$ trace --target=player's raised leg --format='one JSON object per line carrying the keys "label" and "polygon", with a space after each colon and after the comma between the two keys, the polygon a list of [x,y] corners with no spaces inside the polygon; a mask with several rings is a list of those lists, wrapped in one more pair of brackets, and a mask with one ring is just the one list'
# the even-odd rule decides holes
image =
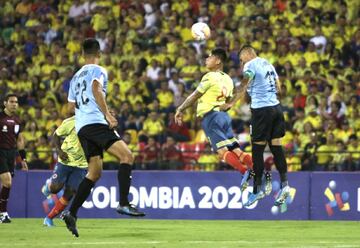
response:
{"label": "player's raised leg", "polygon": [[46,180],[45,184],[42,186],[41,191],[45,197],[49,197],[52,194],[56,194],[63,188],[65,183],[67,179],[68,174],[70,171],[69,172],[63,163],[57,162],[55,166],[52,176]]}
{"label": "player's raised leg", "polygon": [[[41,190],[43,194],[47,197],[52,194],[56,194],[63,188],[65,183],[67,180],[68,176],[71,171],[70,168],[63,164],[59,162],[55,165],[55,168],[52,175],[49,179],[47,179]],[[64,194],[60,199],[56,201],[55,205],[50,211],[48,215],[44,218],[43,225],[48,227],[52,227],[54,226],[53,222],[53,218],[58,214],[62,212],[66,207],[69,198]]]}
{"label": "player's raised leg", "polygon": [[[86,174],[86,168],[81,168],[70,166],[63,165],[68,173],[65,173],[66,177],[65,176],[66,182],[64,193],[60,199],[55,203],[55,205],[44,220],[44,225],[48,226],[52,226],[52,221],[57,215],[63,211],[71,200],[77,189],[79,185],[84,178]],[[53,179],[50,185],[50,190],[52,193],[56,193],[60,191],[63,187],[65,183],[60,183]]]}
{"label": "player's raised leg", "polygon": [[[241,148],[236,148],[232,150],[229,150],[229,148],[225,147],[218,150],[219,158],[222,159],[236,170],[238,170],[243,176],[241,181],[240,186],[241,191],[243,191],[247,188],[249,184],[249,180],[253,177],[254,174],[252,170],[252,164],[251,162],[251,167],[245,165],[241,162],[240,161],[238,153],[244,153],[239,149]],[[250,158],[251,160],[251,155]]]}
{"label": "player's raised leg", "polygon": [[[43,225],[48,227],[52,227],[55,226],[53,222],[53,219],[65,209],[72,197],[73,193],[73,191],[66,188],[65,187],[64,194],[61,196],[62,197],[55,202],[55,206],[51,209],[47,216],[44,218]],[[62,188],[64,186],[58,186],[58,190],[55,191],[59,192]]]}
{"label": "player's raised leg", "polygon": [[[202,120],[202,127],[210,142],[212,146],[214,151],[218,153],[219,158],[223,160],[234,168],[234,169],[239,171],[243,176],[241,184],[241,190],[243,190],[247,187],[249,179],[251,175],[250,171],[252,168],[252,159],[250,155],[243,152],[240,148],[238,142],[234,136],[232,129],[231,123],[231,119],[226,112],[221,112],[211,111],[204,116]],[[242,158],[242,161],[246,161],[247,165],[244,165],[241,161]]]}
{"label": "player's raised leg", "polygon": [[118,159],[120,163],[118,171],[119,195],[119,204],[116,210],[119,214],[123,214],[138,217],[146,216],[144,215],[146,214],[140,211],[134,206],[129,203],[128,198],[130,188],[131,184],[131,175],[132,167],[134,160],[133,156],[131,152],[127,146],[124,141],[120,140],[112,144],[107,150],[110,154],[114,155]]}

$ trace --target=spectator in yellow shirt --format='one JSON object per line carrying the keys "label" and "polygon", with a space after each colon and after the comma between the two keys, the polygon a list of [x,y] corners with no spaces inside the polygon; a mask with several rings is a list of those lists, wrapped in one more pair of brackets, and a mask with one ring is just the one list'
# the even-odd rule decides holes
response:
{"label": "spectator in yellow shirt", "polygon": [[150,113],[145,121],[143,125],[143,130],[147,136],[159,136],[162,132],[164,129],[163,123],[161,119],[158,118],[158,114],[155,112],[150,112]]}
{"label": "spectator in yellow shirt", "polygon": [[311,139],[311,136],[314,132],[315,134],[314,129],[311,123],[310,122],[306,122],[304,121],[303,131],[298,135],[298,140],[297,142],[302,149],[304,149],[307,144],[310,143]]}
{"label": "spectator in yellow shirt", "polygon": [[[127,93],[127,97],[126,95],[127,100],[130,104],[132,108],[134,108],[136,103],[139,102],[143,102],[143,100],[142,96],[139,91],[137,87],[134,86],[133,85]],[[116,106],[115,104],[114,106]]]}
{"label": "spectator in yellow shirt", "polygon": [[191,27],[193,23],[193,19],[191,17],[187,17],[185,21],[183,26],[180,31],[180,35],[182,39],[183,42],[188,42],[192,40],[193,40],[193,38],[191,32]]}
{"label": "spectator in yellow shirt", "polygon": [[47,139],[46,135],[42,135],[38,140],[36,143],[36,152],[40,161],[47,164],[51,163],[52,159],[52,153],[51,148],[47,140]]}
{"label": "spectator in yellow shirt", "polygon": [[211,147],[209,143],[206,143],[205,149],[204,150],[201,154],[197,161],[201,169],[201,170],[208,171],[212,171],[216,170],[218,163],[220,162],[218,156],[211,151]]}
{"label": "spectator in yellow shirt", "polygon": [[309,42],[307,48],[306,52],[303,55],[303,56],[305,59],[308,66],[312,65],[311,64],[311,63],[316,62],[320,60],[318,53],[316,51],[316,47],[314,43],[313,42]]}
{"label": "spectator in yellow shirt", "polygon": [[298,49],[297,44],[297,42],[293,41],[291,41],[289,47],[289,51],[286,56],[286,60],[290,61],[291,64],[294,68],[297,65],[299,60],[301,59],[302,55]]}
{"label": "spectator in yellow shirt", "polygon": [[322,138],[322,140],[323,144],[320,145],[317,150],[317,164],[315,170],[320,171],[328,170],[329,166],[330,163],[333,158],[333,154],[335,153],[337,148],[335,142],[335,137],[333,133],[329,133],[326,138]]}
{"label": "spectator in yellow shirt", "polygon": [[334,130],[334,134],[337,138],[341,139],[344,143],[347,143],[349,139],[352,134],[355,134],[354,130],[350,127],[349,122],[349,121],[345,119],[345,120],[342,121],[341,126],[341,127]]}
{"label": "spectator in yellow shirt", "polygon": [[319,130],[322,126],[322,120],[321,116],[318,115],[317,110],[315,106],[312,106],[307,109],[307,111],[306,116],[303,123],[310,122],[315,130]]}
{"label": "spectator in yellow shirt", "polygon": [[358,109],[354,109],[352,112],[351,116],[348,117],[348,120],[352,129],[356,132],[356,131],[360,132],[360,110]]}
{"label": "spectator in yellow shirt", "polygon": [[336,151],[333,155],[333,157],[332,162],[328,165],[330,166],[329,169],[331,171],[343,171],[346,167],[346,159],[348,155],[347,155],[346,151],[346,147],[343,141],[341,140],[337,140],[336,145]]}
{"label": "spectator in yellow shirt", "polygon": [[47,54],[46,59],[46,60],[41,67],[41,76],[42,76],[44,80],[46,80],[50,78],[50,75],[53,70],[56,70],[56,65],[54,63],[54,58],[51,54]]}
{"label": "spectator in yellow shirt", "polygon": [[40,137],[42,134],[37,125],[36,121],[32,120],[28,122],[27,121],[25,128],[26,129],[22,132],[24,137],[27,142],[33,141],[37,141]]}
{"label": "spectator in yellow shirt", "polygon": [[349,138],[349,143],[347,151],[349,152],[348,158],[348,162],[346,170],[354,171],[356,170],[360,170],[360,147],[358,141],[358,139],[356,135],[351,135]]}
{"label": "spectator in yellow shirt", "polygon": [[169,89],[168,84],[168,82],[164,81],[160,83],[160,88],[161,89],[157,90],[157,97],[159,100],[160,104],[160,108],[166,112],[168,112],[174,110],[174,96],[173,92]]}

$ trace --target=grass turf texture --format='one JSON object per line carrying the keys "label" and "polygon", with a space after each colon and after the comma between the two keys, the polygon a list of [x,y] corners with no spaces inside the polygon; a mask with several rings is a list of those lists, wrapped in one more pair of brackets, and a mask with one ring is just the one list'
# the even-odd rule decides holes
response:
{"label": "grass turf texture", "polygon": [[214,247],[218,248],[251,247],[335,247],[341,248],[360,247],[360,222],[322,221],[191,221],[169,220],[115,219],[78,219],[79,238],[74,238],[66,228],[64,223],[58,219],[54,220],[56,227],[48,228],[42,226],[42,219],[13,219],[12,224],[0,224],[0,248],[9,247],[13,248],[24,247],[28,248],[55,247],[98,248],[103,247],[166,248],[199,247],[203,248]]}

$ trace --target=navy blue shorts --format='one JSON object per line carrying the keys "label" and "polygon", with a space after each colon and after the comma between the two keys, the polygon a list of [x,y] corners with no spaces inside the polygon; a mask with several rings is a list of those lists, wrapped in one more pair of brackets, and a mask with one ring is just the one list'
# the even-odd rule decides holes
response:
{"label": "navy blue shorts", "polygon": [[87,172],[87,169],[65,165],[59,162],[55,165],[55,167],[53,173],[51,177],[51,182],[55,184],[63,184],[70,188],[76,191],[78,187],[81,182],[84,178]]}
{"label": "navy blue shorts", "polygon": [[[226,147],[230,148],[238,145],[237,139],[235,139],[231,123],[231,119],[226,112],[211,111],[204,115],[201,123],[204,131],[214,151],[216,151],[221,148]],[[233,149],[228,149],[231,150]]]}

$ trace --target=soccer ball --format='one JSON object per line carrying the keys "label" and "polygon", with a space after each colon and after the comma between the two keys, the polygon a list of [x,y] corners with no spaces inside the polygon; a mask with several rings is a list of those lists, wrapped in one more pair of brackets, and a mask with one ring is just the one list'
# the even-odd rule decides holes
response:
{"label": "soccer ball", "polygon": [[210,38],[211,31],[209,27],[206,23],[200,22],[198,22],[193,24],[191,29],[192,37],[196,40],[204,40]]}

